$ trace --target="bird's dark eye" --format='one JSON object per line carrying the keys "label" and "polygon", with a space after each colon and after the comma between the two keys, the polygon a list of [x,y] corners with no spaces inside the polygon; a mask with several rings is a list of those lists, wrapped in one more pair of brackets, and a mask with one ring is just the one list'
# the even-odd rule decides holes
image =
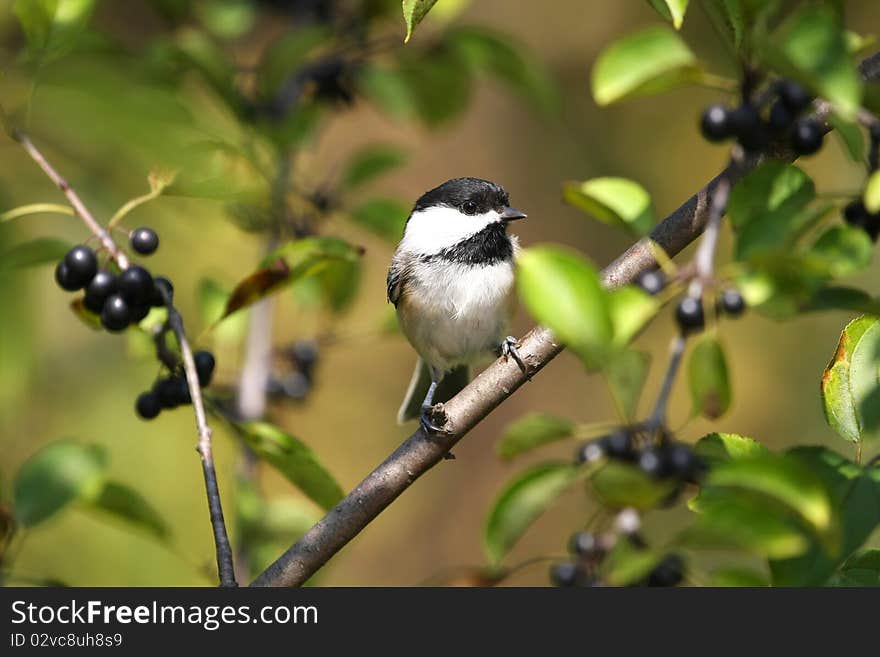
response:
{"label": "bird's dark eye", "polygon": [[462,210],[465,214],[472,215],[476,214],[477,210],[477,204],[473,201],[465,201],[462,206]]}

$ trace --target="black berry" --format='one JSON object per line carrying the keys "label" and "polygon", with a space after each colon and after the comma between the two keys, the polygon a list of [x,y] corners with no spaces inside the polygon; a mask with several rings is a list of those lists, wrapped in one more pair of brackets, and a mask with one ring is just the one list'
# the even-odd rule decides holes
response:
{"label": "black berry", "polygon": [[672,473],[680,479],[689,482],[696,482],[705,469],[705,465],[701,459],[695,454],[690,446],[682,443],[674,443],[668,447],[666,456],[669,467]]}
{"label": "black berry", "polygon": [[144,304],[134,304],[130,306],[131,316],[131,323],[137,323],[141,321],[146,318],[150,311],[150,305]]}
{"label": "black berry", "polygon": [[572,562],[564,562],[555,564],[551,567],[550,574],[551,580],[555,586],[564,587],[574,587],[586,583],[586,573],[584,569],[580,564]]}
{"label": "black berry", "polygon": [[302,400],[308,395],[311,385],[309,376],[299,371],[292,371],[283,378],[280,383],[283,393],[287,398],[294,400]]}
{"label": "black berry", "polygon": [[77,289],[86,286],[96,274],[98,265],[96,256],[93,250],[86,246],[82,245],[74,246],[65,256],[64,261],[67,269],[69,282],[73,285],[78,285]]}
{"label": "black berry", "polygon": [[864,221],[869,215],[869,214],[861,199],[856,199],[847,204],[844,209],[843,216],[846,223],[859,227],[864,226]]}
{"label": "black berry", "polygon": [[791,137],[791,143],[792,147],[798,155],[810,155],[815,153],[821,149],[824,139],[824,135],[821,124],[816,120],[809,118],[804,118],[797,121],[794,126]]}
{"label": "black berry", "polygon": [[318,358],[318,351],[315,342],[311,340],[299,340],[293,345],[292,354],[293,359],[300,371],[310,377],[315,364]]}
{"label": "black berry", "polygon": [[61,260],[57,265],[55,271],[55,279],[57,284],[64,290],[73,292],[82,288],[82,285],[77,278],[72,276],[68,267],[65,261]]}
{"label": "black berry", "polygon": [[84,306],[94,313],[100,314],[107,298],[117,290],[117,285],[116,276],[112,273],[106,270],[99,270],[85,288]]}
{"label": "black berry", "polygon": [[185,405],[191,403],[191,397],[188,385],[186,379],[181,376],[176,376],[171,378],[172,389],[177,405]]}
{"label": "black berry", "polygon": [[118,278],[118,288],[122,295],[130,302],[136,304],[145,305],[149,304],[152,298],[153,288],[153,280],[151,275],[145,268],[135,265],[129,267],[120,274]]}
{"label": "black berry", "polygon": [[660,447],[650,446],[641,451],[638,457],[638,465],[641,470],[650,476],[659,478],[668,474],[669,466],[665,450]]}
{"label": "black berry", "polygon": [[143,419],[148,420],[153,419],[158,416],[161,410],[160,400],[155,392],[150,391],[140,394],[136,401],[136,413]]}
{"label": "black berry", "polygon": [[638,286],[642,288],[646,292],[651,295],[656,295],[663,289],[666,283],[664,274],[658,270],[642,273],[637,282]]}
{"label": "black berry", "polygon": [[714,142],[720,142],[732,136],[732,128],[730,112],[727,108],[721,105],[711,105],[705,109],[702,115],[700,125],[702,135],[709,141]]}
{"label": "black berry", "polygon": [[780,99],[794,115],[805,109],[812,102],[812,96],[804,87],[790,80],[783,80],[779,85]]}
{"label": "black berry", "polygon": [[741,140],[749,137],[759,130],[761,123],[760,115],[756,107],[749,102],[738,107],[731,111],[730,116],[731,129],[734,135]]}
{"label": "black berry", "polygon": [[679,303],[676,310],[676,320],[681,330],[685,333],[702,329],[705,322],[704,314],[701,300],[693,298],[689,296],[685,296]]}
{"label": "black berry", "polygon": [[162,408],[168,409],[172,409],[181,404],[178,386],[174,377],[157,379],[152,391],[156,394]]}
{"label": "black berry", "polygon": [[771,108],[769,116],[768,125],[773,132],[780,135],[787,133],[791,127],[794,120],[794,116],[789,108],[781,101],[776,101]]}
{"label": "black berry", "polygon": [[149,255],[155,252],[159,245],[159,238],[155,231],[149,228],[142,227],[134,230],[130,233],[130,243],[133,250],[142,255]]}
{"label": "black berry", "polygon": [[571,552],[585,558],[590,558],[600,556],[604,551],[598,537],[591,532],[586,531],[582,531],[573,535],[570,540],[569,546]]}
{"label": "black berry", "polygon": [[576,462],[580,464],[595,462],[605,457],[606,453],[605,449],[600,440],[585,443],[579,447],[576,456]]}
{"label": "black berry", "polygon": [[605,451],[609,457],[624,460],[633,460],[635,456],[632,437],[630,433],[624,429],[621,429],[601,438],[600,441]]}
{"label": "black berry", "polygon": [[681,557],[675,554],[669,554],[655,568],[648,577],[647,586],[670,587],[678,585],[682,580],[684,576],[684,563]]}
{"label": "black berry", "polygon": [[129,305],[123,297],[118,293],[114,293],[107,298],[103,306],[101,313],[101,322],[105,329],[112,332],[118,332],[124,330],[129,324],[131,320],[131,313]]}
{"label": "black berry", "polygon": [[721,292],[721,307],[728,316],[735,317],[740,316],[744,311],[746,307],[745,301],[739,291],[733,288],[727,288]]}
{"label": "black berry", "polygon": [[209,386],[215,367],[215,359],[212,353],[208,351],[199,351],[194,354],[194,360],[198,376],[200,386]]}
{"label": "black berry", "polygon": [[151,305],[155,307],[161,307],[165,305],[163,291],[166,293],[169,300],[173,300],[173,286],[167,278],[163,277],[156,277],[153,282],[153,289],[151,295]]}

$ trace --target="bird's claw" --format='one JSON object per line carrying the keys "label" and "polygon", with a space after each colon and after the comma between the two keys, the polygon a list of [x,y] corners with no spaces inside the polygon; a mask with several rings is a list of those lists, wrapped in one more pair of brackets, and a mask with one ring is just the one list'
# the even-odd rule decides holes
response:
{"label": "bird's claw", "polygon": [[427,435],[435,434],[446,434],[451,433],[444,428],[448,419],[442,402],[432,406],[422,406],[420,414],[420,426]]}
{"label": "bird's claw", "polygon": [[518,349],[520,345],[516,338],[512,336],[507,336],[501,344],[501,355],[506,358],[510,357],[514,360],[527,379],[531,381],[531,374],[527,364],[520,354]]}

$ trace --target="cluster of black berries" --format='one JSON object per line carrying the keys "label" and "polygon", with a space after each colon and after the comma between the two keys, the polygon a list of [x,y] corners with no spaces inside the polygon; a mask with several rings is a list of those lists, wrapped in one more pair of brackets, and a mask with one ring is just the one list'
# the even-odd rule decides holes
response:
{"label": "cluster of black berries", "polygon": [[[68,291],[84,290],[83,308],[100,317],[101,324],[110,332],[120,332],[131,324],[142,321],[152,308],[165,305],[165,293],[170,298],[173,288],[170,282],[162,277],[154,278],[145,268],[134,265],[117,274],[108,269],[99,269],[97,256],[92,249],[84,245],[79,245],[72,248],[56,266],[55,279],[61,288]],[[133,250],[142,255],[154,254],[160,242],[155,232],[148,228],[138,228],[130,234],[130,243]]]}
{"label": "cluster of black berries", "polygon": [[[612,533],[598,534],[588,531],[580,531],[572,536],[569,543],[570,560],[556,563],[550,568],[550,577],[553,584],[560,587],[573,587],[602,586],[603,584],[598,572],[604,558],[618,540],[628,540],[636,549],[643,549],[647,546],[637,531],[619,527],[620,536]],[[679,554],[669,553],[643,578],[629,585],[634,586],[669,587],[677,586],[684,579],[685,563]],[[633,510],[625,510],[618,516],[632,516],[639,522]]]}
{"label": "cluster of black berries", "polygon": [[282,374],[270,378],[267,385],[267,392],[271,397],[289,399],[300,401],[306,397],[313,387],[315,367],[318,359],[318,351],[316,343],[312,340],[299,340],[282,350],[281,354],[286,366],[286,371]]}
{"label": "cluster of black berries", "polygon": [[[151,390],[141,393],[136,400],[136,412],[142,419],[149,420],[156,418],[163,409],[170,410],[182,405],[187,405],[192,402],[186,377],[181,368],[168,376],[157,379]],[[208,351],[198,351],[193,355],[200,386],[204,388],[211,383],[215,367],[215,359],[212,353]]]}
{"label": "cluster of black berries", "polygon": [[[173,286],[166,277],[153,277],[147,269],[134,264],[117,274],[106,268],[98,270],[97,254],[84,244],[72,248],[58,264],[55,271],[55,278],[60,287],[70,292],[84,290],[82,305],[89,313],[99,316],[102,326],[110,332],[120,332],[144,319],[152,308],[165,306],[173,299]],[[162,410],[192,403],[185,375],[181,368],[167,376],[157,380],[152,389],[139,395],[135,404],[137,415],[147,420],[157,417]],[[151,255],[158,249],[159,239],[154,230],[147,228],[137,228],[129,234],[130,248],[139,255]],[[215,357],[208,351],[199,351],[193,355],[200,385],[204,387],[210,384],[215,367]]]}
{"label": "cluster of black berries", "polygon": [[[705,316],[702,301],[685,295],[680,301],[676,309],[676,320],[681,331],[685,334],[696,332],[702,329],[705,324]],[[747,307],[744,299],[738,290],[732,287],[727,287],[722,290],[716,302],[716,312],[721,312],[733,318],[741,316]],[[653,270],[644,273],[637,279],[637,285],[649,294],[655,295],[663,290],[667,282],[662,271],[658,270]]]}
{"label": "cluster of black berries", "polygon": [[[871,213],[866,208],[861,197],[853,200],[845,206],[843,214],[844,221],[851,226],[862,229],[868,234],[872,241],[876,242],[880,233],[880,212]],[[870,140],[869,157],[868,157],[870,172],[876,171],[878,167],[878,151],[880,151],[880,122],[875,122],[871,124],[869,132]]]}
{"label": "cluster of black berries", "polygon": [[719,104],[708,106],[701,118],[701,132],[706,139],[713,142],[719,142],[734,138],[749,152],[757,152],[765,149],[773,141],[786,141],[798,155],[810,155],[820,150],[824,139],[824,130],[820,122],[810,116],[801,116],[814,99],[805,88],[790,80],[780,80],[774,85],[775,99],[766,116],[762,116],[761,108],[749,100],[734,109]]}
{"label": "cluster of black berries", "polygon": [[631,463],[650,476],[660,479],[672,478],[684,483],[698,483],[706,469],[705,463],[693,451],[690,445],[672,440],[665,435],[658,441],[654,440],[651,434],[638,426],[621,428],[609,434],[587,442],[579,447],[576,457],[578,463],[589,463],[605,458]]}

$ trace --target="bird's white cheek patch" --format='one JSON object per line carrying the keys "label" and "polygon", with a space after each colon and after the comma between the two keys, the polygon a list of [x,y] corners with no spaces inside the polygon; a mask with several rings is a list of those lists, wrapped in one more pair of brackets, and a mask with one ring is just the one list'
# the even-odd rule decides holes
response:
{"label": "bird's white cheek patch", "polygon": [[400,247],[410,252],[426,255],[434,254],[451,247],[480,231],[487,226],[500,220],[498,213],[494,211],[479,215],[466,215],[454,208],[438,206],[413,213],[408,222]]}

